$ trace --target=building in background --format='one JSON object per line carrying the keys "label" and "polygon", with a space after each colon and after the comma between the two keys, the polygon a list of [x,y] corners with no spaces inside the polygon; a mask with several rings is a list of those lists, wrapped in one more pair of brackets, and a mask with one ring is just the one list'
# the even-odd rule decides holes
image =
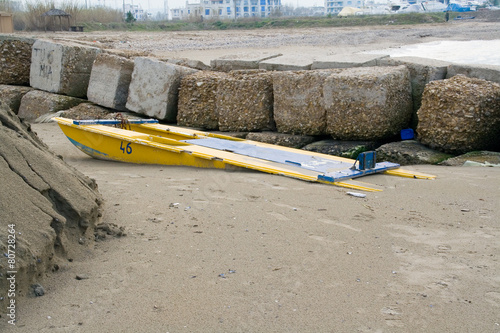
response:
{"label": "building in background", "polygon": [[279,16],[281,13],[281,0],[202,0],[190,3],[188,0],[186,3],[186,7],[171,9],[170,12],[172,19],[193,19],[197,18],[206,19],[229,19],[253,17],[263,18],[273,16]]}
{"label": "building in background", "polygon": [[363,8],[363,1],[361,0],[325,0],[325,13],[326,15],[330,14],[334,15],[339,13],[345,7]]}
{"label": "building in background", "polygon": [[150,14],[143,10],[140,5],[128,4],[123,3],[123,11],[125,19],[127,17],[127,13],[130,12],[137,21],[142,21],[147,20]]}

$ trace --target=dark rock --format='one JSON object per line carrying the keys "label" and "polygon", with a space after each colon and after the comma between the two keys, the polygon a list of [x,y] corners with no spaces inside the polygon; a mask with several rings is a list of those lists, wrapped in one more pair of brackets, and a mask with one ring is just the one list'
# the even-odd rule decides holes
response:
{"label": "dark rock", "polygon": [[18,114],[19,118],[29,122],[33,122],[39,117],[45,114],[57,111],[69,109],[70,108],[86,101],[78,98],[56,94],[38,90],[34,90],[25,94],[22,99]]}
{"label": "dark rock", "polygon": [[247,132],[228,132],[214,131],[210,131],[210,133],[224,136],[237,138],[244,139],[248,136],[249,133]]}
{"label": "dark rock", "polygon": [[315,141],[315,137],[311,136],[287,134],[274,132],[252,132],[247,135],[246,139],[261,142],[283,146],[288,147],[297,148],[301,148]]}
{"label": "dark rock", "polygon": [[405,140],[407,141],[402,141],[385,144],[376,149],[377,155],[377,162],[387,161],[404,165],[429,164],[437,164],[448,158],[452,157],[452,155],[447,154],[428,148],[417,141],[413,140]]}
{"label": "dark rock", "polygon": [[27,93],[33,90],[33,88],[21,86],[4,85],[0,85],[0,100],[4,103],[16,114],[18,113],[21,102],[22,97]]}
{"label": "dark rock", "polygon": [[126,236],[125,230],[124,227],[120,227],[117,225],[113,223],[101,223],[95,226],[94,236],[96,241],[106,239],[108,236],[113,237],[119,237]]}
{"label": "dark rock", "polygon": [[39,284],[32,284],[31,287],[33,291],[34,296],[39,297],[45,295],[45,291],[43,287]]}
{"label": "dark rock", "polygon": [[374,150],[379,144],[377,142],[365,141],[338,141],[329,139],[331,140],[324,140],[318,141],[307,145],[302,149],[306,150],[325,154],[338,156],[347,158],[356,159],[358,155],[362,152]]}

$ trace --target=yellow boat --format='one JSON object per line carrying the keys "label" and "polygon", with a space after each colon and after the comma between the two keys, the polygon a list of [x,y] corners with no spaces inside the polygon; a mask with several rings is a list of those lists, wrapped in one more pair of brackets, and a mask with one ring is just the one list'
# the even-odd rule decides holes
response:
{"label": "yellow boat", "polygon": [[75,120],[59,117],[54,119],[71,142],[85,153],[95,158],[110,160],[144,164],[179,165],[206,168],[218,168],[223,169],[239,167],[291,177],[312,182],[318,182],[367,191],[378,191],[380,190],[352,180],[354,178],[381,172],[392,175],[422,179],[433,179],[435,176],[401,170],[398,164],[388,162],[376,163],[375,151],[362,153],[356,160],[236,138],[228,136],[161,124],[157,120],[130,119],[125,122],[117,120]]}

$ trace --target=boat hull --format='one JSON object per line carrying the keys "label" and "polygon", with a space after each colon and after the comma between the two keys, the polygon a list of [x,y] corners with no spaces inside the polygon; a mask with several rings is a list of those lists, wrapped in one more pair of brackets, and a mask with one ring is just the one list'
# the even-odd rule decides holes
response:
{"label": "boat hull", "polygon": [[399,164],[387,162],[376,163],[375,151],[361,154],[371,162],[368,168],[362,167],[361,161],[334,156],[230,137],[223,135],[152,123],[142,123],[138,120],[121,125],[127,129],[105,126],[113,122],[120,125],[119,121],[105,120],[77,121],[64,118],[54,118],[70,141],[80,150],[93,158],[131,163],[188,166],[203,168],[229,169],[242,168],[290,177],[312,182],[318,182],[367,191],[376,191],[381,190],[352,180],[351,179],[375,173],[383,173],[400,176],[424,179],[436,178],[431,175],[427,175],[399,169]]}
{"label": "boat hull", "polygon": [[89,128],[85,128],[66,122],[58,121],[61,129],[68,139],[80,150],[90,156],[97,159],[118,161],[122,162],[142,164],[181,165],[202,168],[215,168],[224,169],[228,167],[224,162],[213,159],[208,155],[205,159],[201,156],[194,156],[188,151],[179,146],[179,148],[173,147],[165,147],[165,145],[148,142],[147,134],[145,137],[137,136],[132,137],[111,135],[116,131],[109,133],[105,133],[93,131]]}

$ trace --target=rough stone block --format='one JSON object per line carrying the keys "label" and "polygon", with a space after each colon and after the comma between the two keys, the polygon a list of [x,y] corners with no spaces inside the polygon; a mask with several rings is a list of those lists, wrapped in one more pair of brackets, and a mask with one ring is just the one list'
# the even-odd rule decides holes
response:
{"label": "rough stone block", "polygon": [[38,90],[34,90],[25,94],[21,100],[18,115],[20,118],[26,121],[31,122],[44,114],[68,109],[86,101],[78,98],[50,93]]}
{"label": "rough stone block", "polygon": [[310,70],[314,59],[310,57],[298,55],[286,55],[270,59],[260,62],[258,68],[271,71],[289,71]]}
{"label": "rough stone block", "polygon": [[30,83],[32,87],[49,92],[84,98],[86,96],[93,62],[101,51],[97,48],[68,43],[56,43],[51,41],[37,40],[33,45],[31,62],[30,77]]}
{"label": "rough stone block", "polygon": [[178,125],[202,128],[211,130],[218,129],[218,114],[216,106],[217,94],[217,88],[221,79],[228,77],[229,74],[210,71],[201,71],[196,73],[184,76],[181,81],[179,93],[177,120]]}
{"label": "rough stone block", "polygon": [[217,89],[217,95],[216,104],[219,120],[219,129],[222,131],[258,131],[270,129],[274,129],[273,115],[273,87],[271,74],[267,73],[258,73],[254,74],[238,73],[233,72],[228,76],[220,80]]}
{"label": "rough stone block", "polygon": [[445,79],[447,74],[447,70],[450,63],[438,60],[416,57],[399,57],[395,58],[385,58],[380,60],[380,66],[396,66],[405,65],[409,70],[412,89],[413,109],[413,113],[410,127],[416,129],[418,120],[416,114],[421,105],[422,95],[426,84],[432,81]]}
{"label": "rough stone block", "polygon": [[139,57],[134,59],[134,69],[132,75],[132,79],[130,84],[126,108],[134,112],[170,122],[176,122],[178,104],[178,92],[182,77],[189,74],[197,72],[197,70],[173,64],[169,64],[152,58],[143,57]]}
{"label": "rough stone block", "polygon": [[333,74],[327,78],[323,88],[325,101],[327,124],[327,133],[337,140],[378,140],[390,137],[399,133],[401,129],[408,127],[412,112],[411,85],[409,71],[404,65],[395,67],[362,67],[346,69],[339,73]]}
{"label": "rough stone block", "polygon": [[340,68],[363,67],[368,67],[375,66],[379,65],[379,61],[390,56],[386,55],[366,54],[340,54],[338,55],[333,55],[322,58],[315,60],[312,64],[311,69],[319,69]]}
{"label": "rough stone block", "polygon": [[500,83],[500,66],[490,65],[471,65],[453,64],[449,64],[447,72],[447,78],[450,78],[456,75],[461,74],[473,78],[481,79],[498,83]]}
{"label": "rough stone block", "polygon": [[273,73],[274,99],[274,119],[276,123],[277,130],[282,133],[309,135],[321,135],[325,134],[326,124],[326,111],[323,98],[323,85],[327,77],[342,70],[319,70],[317,71],[279,72]]}
{"label": "rough stone block", "polygon": [[398,141],[385,144],[376,149],[378,162],[388,161],[402,165],[433,164],[437,164],[450,157],[453,155],[446,154],[436,150],[431,149],[427,147],[415,140],[407,140],[403,141]]}
{"label": "rough stone block", "polygon": [[425,88],[422,100],[422,105],[418,112],[419,122],[417,129],[418,137],[421,142],[431,148],[454,154],[466,153],[475,150],[500,150],[500,84],[480,79],[471,78],[461,75],[456,75],[449,79],[429,83]]}
{"label": "rough stone block", "polygon": [[33,90],[33,88],[20,86],[0,85],[0,101],[6,105],[16,114],[18,113],[21,102],[22,97],[27,93]]}
{"label": "rough stone block", "polygon": [[246,139],[261,142],[283,146],[287,147],[296,148],[301,148],[315,141],[315,137],[311,136],[287,134],[274,132],[252,132],[247,135]]}
{"label": "rough stone block", "polygon": [[277,57],[283,55],[279,53],[263,52],[254,52],[252,53],[245,53],[233,55],[229,55],[218,58],[211,61],[211,66],[213,70],[227,72],[235,70],[255,69],[259,69],[259,63],[266,60]]}
{"label": "rough stone block", "polygon": [[131,81],[134,62],[126,58],[103,53],[98,55],[92,68],[87,94],[89,100],[99,105],[118,110],[125,111],[129,86]]}
{"label": "rough stone block", "polygon": [[32,47],[36,39],[14,37],[4,36],[0,36],[0,84],[15,85],[29,85],[30,81],[30,68],[32,53]]}

